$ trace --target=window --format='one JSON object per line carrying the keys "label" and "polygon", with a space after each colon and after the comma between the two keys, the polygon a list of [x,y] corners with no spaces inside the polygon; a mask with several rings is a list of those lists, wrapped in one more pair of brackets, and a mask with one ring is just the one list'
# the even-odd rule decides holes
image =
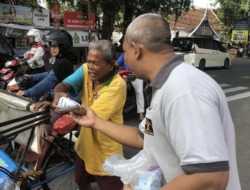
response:
{"label": "window", "polygon": [[192,50],[193,42],[191,38],[175,38],[173,41],[172,45],[173,45],[175,50],[177,51],[188,52]]}
{"label": "window", "polygon": [[216,42],[218,46],[218,50],[220,50],[222,52],[226,52],[227,51],[225,47],[224,48],[223,44],[217,41]]}
{"label": "window", "polygon": [[213,40],[208,38],[197,38],[194,40],[196,44],[197,44],[199,48],[206,49],[213,49],[215,48],[213,42]]}

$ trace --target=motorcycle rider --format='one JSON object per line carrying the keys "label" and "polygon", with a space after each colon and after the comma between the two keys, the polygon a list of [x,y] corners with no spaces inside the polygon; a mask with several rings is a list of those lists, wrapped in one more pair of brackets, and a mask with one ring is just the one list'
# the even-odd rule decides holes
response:
{"label": "motorcycle rider", "polygon": [[28,40],[29,45],[31,45],[31,49],[24,53],[24,58],[26,61],[30,69],[35,70],[36,70],[37,73],[45,71],[44,70],[44,62],[43,57],[45,53],[44,45],[43,44],[41,31],[37,29],[33,28],[29,30],[26,35]]}
{"label": "motorcycle rider", "polygon": [[19,90],[16,95],[22,96],[29,97],[36,101],[38,101],[43,95],[47,94],[51,96],[51,92],[57,83],[59,83],[73,72],[73,66],[76,61],[76,57],[69,51],[72,47],[72,38],[66,31],[60,30],[50,32],[46,37],[46,40],[50,48],[52,58],[50,60],[52,69],[50,71],[31,75],[25,75],[26,80],[20,80],[19,86],[25,88],[25,82],[32,84],[32,87],[25,90]]}
{"label": "motorcycle rider", "polygon": [[[26,37],[28,42],[31,47],[31,49],[24,53],[23,58],[23,60],[18,58],[6,62],[5,65],[6,68],[2,68],[10,71],[7,73],[8,77],[7,78],[3,80],[5,84],[4,83],[4,87],[7,83],[7,89],[16,89],[17,86],[16,83],[15,77],[20,76],[21,76],[25,73],[40,73],[45,71],[45,63],[43,57],[45,53],[45,50],[42,39],[42,34],[40,30],[33,28],[27,32]],[[22,64],[22,63],[26,63],[27,64]]]}
{"label": "motorcycle rider", "polygon": [[241,42],[238,44],[238,48],[237,53],[238,57],[243,57],[244,53],[244,48],[242,43]]}

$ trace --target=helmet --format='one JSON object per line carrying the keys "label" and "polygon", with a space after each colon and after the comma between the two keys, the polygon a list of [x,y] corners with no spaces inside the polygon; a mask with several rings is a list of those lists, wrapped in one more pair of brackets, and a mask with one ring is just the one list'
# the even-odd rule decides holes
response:
{"label": "helmet", "polygon": [[64,30],[54,30],[50,32],[45,36],[45,40],[49,45],[50,46],[55,46],[59,47],[60,51],[64,51],[68,50],[73,46],[73,42],[72,38],[70,34]]}
{"label": "helmet", "polygon": [[37,42],[41,42],[42,40],[42,35],[40,30],[33,28],[34,29],[30,29],[27,33],[26,35],[29,37],[34,37],[34,41]]}

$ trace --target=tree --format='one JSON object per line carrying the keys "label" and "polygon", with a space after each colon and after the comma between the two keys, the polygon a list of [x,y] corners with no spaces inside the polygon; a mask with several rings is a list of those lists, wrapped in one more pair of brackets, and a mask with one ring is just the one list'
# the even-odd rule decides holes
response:
{"label": "tree", "polygon": [[102,21],[102,26],[101,30],[102,38],[106,39],[110,39],[114,28],[115,19],[120,9],[119,0],[102,0],[104,1],[100,1],[100,6],[102,10],[103,14]]}
{"label": "tree", "polygon": [[250,0],[217,0],[217,3],[219,3],[221,8],[220,9],[220,16],[227,27],[231,28],[234,21],[235,21],[238,19],[246,17],[248,13],[250,10]]}
{"label": "tree", "polygon": [[[62,6],[66,9],[68,8],[78,10],[85,12],[93,11],[96,14],[99,26],[98,30],[100,31],[102,38],[109,39],[111,38],[112,32],[114,29],[115,23],[120,22],[121,31],[124,32],[128,25],[134,17],[147,12],[157,12],[162,14],[166,16],[174,14],[176,17],[180,16],[182,11],[188,10],[192,1],[193,0],[78,0],[76,5],[73,0],[58,0]],[[25,4],[32,6],[36,6],[36,0],[22,0]],[[49,5],[53,4],[57,0],[47,0]],[[17,1],[21,1],[21,0],[17,0]]]}
{"label": "tree", "polygon": [[173,1],[165,0],[88,0],[90,1],[85,0],[81,0],[80,3],[84,3],[88,2],[90,7],[95,7],[96,14],[97,16],[101,15],[101,19],[100,17],[99,20],[101,24],[99,30],[101,33],[102,38],[109,39],[111,38],[112,32],[114,29],[115,23],[120,22],[121,31],[124,32],[129,23],[132,21],[133,17],[137,16],[140,14],[148,12],[160,12],[165,15],[174,14],[177,16],[179,16],[183,10],[187,10],[190,6],[191,0],[177,0]]}
{"label": "tree", "polygon": [[[116,11],[116,17],[121,11],[123,16],[122,20],[121,31],[125,32],[125,30],[130,22],[132,21],[133,17],[137,16],[143,13],[152,12],[157,12],[162,14],[166,16],[173,14],[177,17],[181,15],[181,12],[189,9],[191,2],[191,0],[177,0],[173,1],[165,0],[123,0],[118,2],[121,4],[117,4],[117,2],[113,1],[113,7],[117,7]],[[103,27],[104,31],[105,31],[105,26]],[[109,37],[111,36],[106,36]]]}

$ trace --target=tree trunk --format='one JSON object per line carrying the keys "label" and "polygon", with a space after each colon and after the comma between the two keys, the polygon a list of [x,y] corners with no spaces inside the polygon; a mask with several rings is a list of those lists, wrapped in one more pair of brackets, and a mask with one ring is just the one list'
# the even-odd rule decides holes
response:
{"label": "tree trunk", "polygon": [[123,21],[123,26],[122,31],[124,35],[125,33],[128,25],[129,25],[133,18],[135,11],[135,6],[136,6],[134,2],[136,1],[126,0],[124,0],[124,13],[123,17],[124,23]]}
{"label": "tree trunk", "polygon": [[101,4],[101,6],[103,11],[103,15],[102,32],[101,30],[102,38],[105,39],[111,39],[112,33],[114,29],[114,26],[115,18],[117,11],[115,6],[114,8],[114,3],[111,2],[113,1],[103,1]]}

